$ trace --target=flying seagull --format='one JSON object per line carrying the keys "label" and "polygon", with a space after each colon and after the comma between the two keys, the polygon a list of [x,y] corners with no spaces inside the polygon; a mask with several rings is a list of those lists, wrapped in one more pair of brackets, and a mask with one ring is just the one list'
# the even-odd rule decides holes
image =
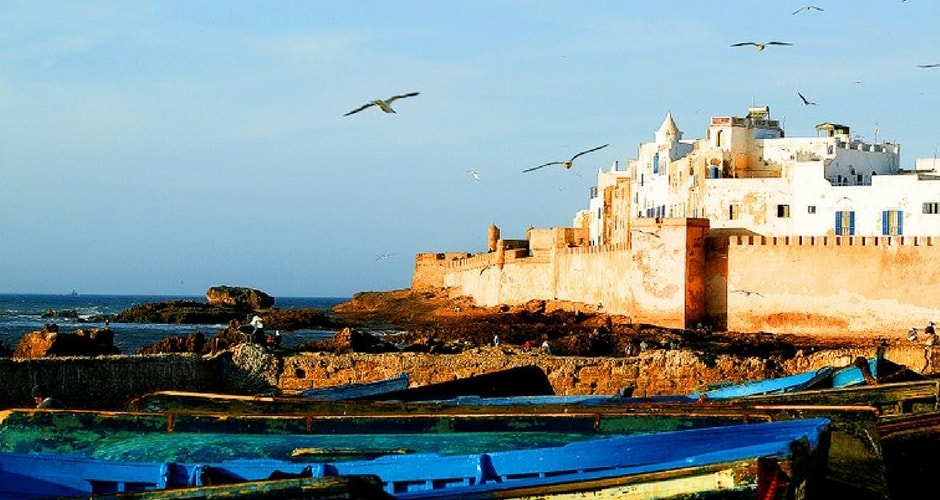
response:
{"label": "flying seagull", "polygon": [[798,94],[802,101],[804,105],[804,106],[811,105],[817,105],[817,103],[808,100],[804,95],[799,92],[798,93]]}
{"label": "flying seagull", "polygon": [[793,12],[792,15],[795,15],[805,10],[807,11],[812,10],[820,11],[824,11],[824,9],[813,5],[807,5]]}
{"label": "flying seagull", "polygon": [[419,92],[412,92],[410,93],[393,96],[384,100],[378,99],[372,101],[356,109],[344,114],[344,116],[348,116],[366,109],[372,106],[377,106],[386,113],[396,113],[391,106],[392,102],[398,99],[411,97],[419,95]]}
{"label": "flying seagull", "polygon": [[563,165],[567,169],[571,168],[574,160],[579,157],[585,154],[607,147],[610,144],[606,144],[591,149],[580,152],[575,155],[570,159],[566,161],[558,161],[546,163],[538,166],[523,170],[524,173],[536,170],[547,166],[554,165]]}
{"label": "flying seagull", "polygon": [[731,47],[738,47],[743,46],[752,45],[756,47],[758,51],[763,51],[768,45],[791,46],[793,43],[774,41],[769,42],[762,43],[752,42],[743,42],[732,44]]}
{"label": "flying seagull", "polygon": [[933,64],[925,64],[917,65],[918,68],[935,68],[940,67],[940,63],[935,63]]}
{"label": "flying seagull", "polygon": [[475,169],[468,169],[466,172],[472,176],[476,181],[480,181],[481,179],[479,171]]}

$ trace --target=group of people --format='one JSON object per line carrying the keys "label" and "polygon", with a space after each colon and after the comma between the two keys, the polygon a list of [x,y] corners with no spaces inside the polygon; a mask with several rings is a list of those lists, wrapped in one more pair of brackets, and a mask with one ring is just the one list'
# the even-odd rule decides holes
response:
{"label": "group of people", "polygon": [[[551,354],[551,348],[550,344],[548,340],[543,340],[543,341],[540,347],[541,352],[547,354]],[[533,343],[528,340],[523,344],[522,348],[524,352],[528,352],[532,351],[533,347]],[[498,345],[498,336],[494,340],[497,342],[493,345]]]}

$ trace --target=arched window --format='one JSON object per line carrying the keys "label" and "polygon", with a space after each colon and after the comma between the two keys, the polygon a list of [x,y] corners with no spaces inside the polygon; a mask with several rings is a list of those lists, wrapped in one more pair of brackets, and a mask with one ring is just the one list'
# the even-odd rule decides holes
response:
{"label": "arched window", "polygon": [[722,130],[718,130],[715,136],[715,146],[718,147],[722,147],[722,143],[724,138],[724,131]]}

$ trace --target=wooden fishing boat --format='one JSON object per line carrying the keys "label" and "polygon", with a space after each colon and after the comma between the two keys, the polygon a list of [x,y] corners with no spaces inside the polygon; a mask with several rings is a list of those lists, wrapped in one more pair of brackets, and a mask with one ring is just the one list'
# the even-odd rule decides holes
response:
{"label": "wooden fishing boat", "polygon": [[434,399],[450,399],[468,395],[491,397],[553,395],[554,390],[544,371],[536,366],[522,366],[473,376],[462,379],[409,388],[392,388],[394,384],[401,384],[400,378],[383,381],[372,394],[361,393],[355,388],[347,390],[345,385],[319,390],[327,397],[316,397],[317,390],[302,392],[298,395],[277,396],[265,395],[240,395],[178,391],[159,391],[143,395],[130,401],[124,408],[129,411],[200,412],[228,412],[240,414],[272,414],[306,412],[305,408],[323,406],[322,401],[361,400],[383,400],[410,401]]}
{"label": "wooden fishing boat", "polygon": [[247,500],[257,499],[328,500],[390,500],[394,498],[383,490],[381,480],[376,476],[348,476],[310,477],[248,481],[229,484],[199,486],[154,490],[126,491],[107,494],[96,494],[93,500],[228,500],[232,499]]}
{"label": "wooden fishing boat", "polygon": [[152,459],[182,459],[192,450],[207,449],[236,456],[254,453],[259,457],[286,457],[302,449],[319,449],[321,455],[355,447],[361,456],[446,449],[461,452],[460,446],[485,443],[492,449],[508,449],[523,443],[555,444],[604,436],[644,434],[806,418],[830,418],[833,438],[826,480],[840,488],[851,487],[877,496],[885,494],[887,487],[877,428],[878,413],[875,407],[818,405],[769,405],[734,402],[682,403],[651,403],[643,405],[591,406],[577,405],[474,406],[439,403],[399,402],[367,403],[339,402],[324,415],[224,415],[22,409],[0,412],[0,447],[4,451],[69,451],[119,459],[142,456],[156,449],[167,454]]}
{"label": "wooden fishing boat", "polygon": [[407,389],[410,381],[409,375],[404,372],[395,377],[372,382],[347,384],[343,385],[308,389],[300,392],[297,397],[316,400],[344,400],[370,398]]}
{"label": "wooden fishing boat", "polygon": [[371,460],[296,463],[270,460],[237,460],[214,463],[186,462],[111,461],[58,453],[26,454],[0,452],[0,498],[34,498],[176,488],[245,481],[259,481],[292,475],[313,477],[378,475],[386,492],[396,498],[557,498],[578,494],[640,498],[661,498],[689,495],[705,498],[758,493],[760,498],[810,498],[822,491],[820,484],[828,455],[830,434],[828,419],[802,419],[789,421],[758,423],[581,441],[561,446],[472,453],[463,455],[419,454],[390,455]]}
{"label": "wooden fishing boat", "polygon": [[[474,398],[484,398],[490,405],[547,405],[587,404],[596,405],[631,404],[651,402],[693,402],[701,399],[722,400],[758,395],[795,392],[816,387],[844,387],[863,382],[862,371],[855,366],[836,369],[829,367],[777,378],[742,382],[691,394],[630,399],[617,395],[555,395],[544,373],[538,367],[528,366],[458,380],[390,392],[385,391],[369,396],[334,398],[329,399],[392,401],[454,401],[457,405],[462,399],[479,405]],[[181,413],[204,413],[259,414],[272,415],[279,414],[320,413],[321,404],[315,399],[277,396],[251,396],[173,391],[158,391],[131,400],[124,408],[129,411],[157,411]],[[868,362],[876,370],[877,360],[873,359]],[[337,394],[342,394],[342,388],[336,388]],[[833,383],[837,376],[840,382]]]}

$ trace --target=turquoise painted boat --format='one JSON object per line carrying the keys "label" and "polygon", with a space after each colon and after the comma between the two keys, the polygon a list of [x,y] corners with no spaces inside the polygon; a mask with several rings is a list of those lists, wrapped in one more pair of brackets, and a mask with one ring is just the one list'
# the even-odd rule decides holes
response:
{"label": "turquoise painted boat", "polygon": [[722,427],[587,440],[559,446],[451,455],[433,453],[389,455],[370,460],[290,462],[271,460],[236,460],[211,463],[196,459],[189,462],[154,462],[102,460],[71,454],[49,453],[32,454],[0,453],[0,498],[26,499],[174,489],[290,477],[378,476],[386,493],[400,499],[449,498],[561,498],[582,494],[627,498],[663,498],[694,495],[698,498],[723,498],[729,495],[755,495],[770,499],[813,498],[819,496],[830,443],[829,419],[821,418],[735,425]]}

